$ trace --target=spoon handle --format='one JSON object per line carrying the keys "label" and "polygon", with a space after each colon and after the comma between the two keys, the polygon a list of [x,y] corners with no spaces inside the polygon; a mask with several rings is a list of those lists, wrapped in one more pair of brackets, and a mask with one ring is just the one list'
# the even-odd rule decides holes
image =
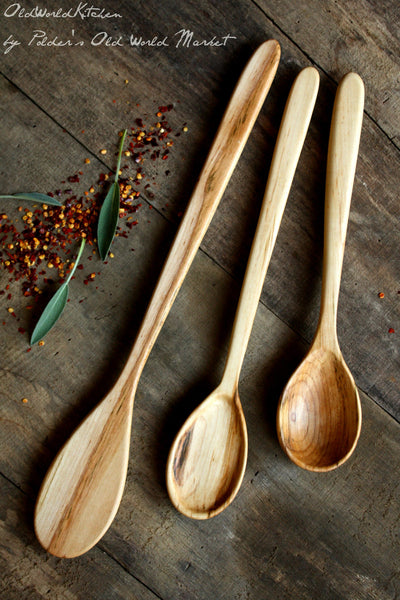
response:
{"label": "spoon handle", "polygon": [[347,73],[340,82],[336,93],[332,117],[327,162],[325,213],[323,271],[320,319],[316,340],[325,345],[331,345],[334,349],[338,346],[336,330],[337,309],[344,252],[347,227],[362,125],[364,101],[364,86],[360,77],[355,73]]}
{"label": "spoon handle", "polygon": [[313,111],[319,85],[319,74],[315,68],[309,67],[301,70],[293,85],[285,109],[278,135],[259,218],[247,266],[234,323],[222,384],[232,390],[236,389],[240,372],[258,305],[259,299],[291,185]]}
{"label": "spoon handle", "polygon": [[138,379],[150,352],[195,255],[243,149],[260,110],[267,95],[277,69],[280,57],[280,46],[276,40],[268,40],[258,48],[243,71],[228,105],[201,173],[151,299],[130,356],[120,379]]}

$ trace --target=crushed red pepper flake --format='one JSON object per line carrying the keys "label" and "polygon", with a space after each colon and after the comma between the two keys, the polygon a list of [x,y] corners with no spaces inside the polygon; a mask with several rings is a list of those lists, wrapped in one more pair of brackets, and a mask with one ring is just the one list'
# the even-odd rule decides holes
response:
{"label": "crushed red pepper flake", "polygon": [[391,326],[388,330],[388,333],[392,334],[395,333],[394,327],[393,329]]}
{"label": "crushed red pepper flake", "polygon": [[[11,219],[6,212],[0,212],[0,266],[9,274],[9,281],[0,292],[0,296],[10,289],[10,283],[20,281],[23,296],[37,299],[42,292],[41,283],[53,283],[55,275],[61,283],[65,280],[74,265],[69,256],[73,256],[76,245],[82,237],[86,238],[87,246],[95,247],[98,216],[101,204],[108,187],[108,180],[114,176],[114,172],[100,173],[95,183],[85,184],[86,192],[80,192],[78,187],[83,185],[83,171],[79,170],[61,181],[62,188],[47,192],[49,196],[59,198],[63,206],[35,205],[30,208],[18,207],[18,217]],[[140,189],[144,187],[146,197],[152,199],[156,196],[151,189],[150,178],[146,172],[147,159],[151,161],[150,166],[158,160],[166,160],[173,145],[171,135],[175,135],[165,115],[173,109],[173,104],[159,106],[152,124],[146,124],[144,118],[136,118],[134,126],[130,128],[127,136],[128,148],[124,155],[127,164],[121,165],[120,190],[120,225],[117,233],[119,237],[127,238],[129,232],[139,223],[134,216],[143,205],[138,200],[141,194]],[[91,273],[83,282],[87,284],[95,279],[96,273]],[[7,311],[16,318],[15,310],[10,306]],[[11,293],[7,293],[7,301],[11,300]],[[91,159],[85,158],[85,164],[89,164]],[[26,308],[30,310],[34,307],[30,303]],[[25,333],[24,327],[20,327],[19,332]],[[81,271],[84,267],[81,263],[78,267]],[[103,148],[101,154],[108,152]],[[51,271],[53,279],[48,278]],[[114,257],[114,253],[110,253],[110,258]],[[86,258],[91,261],[92,256]]]}

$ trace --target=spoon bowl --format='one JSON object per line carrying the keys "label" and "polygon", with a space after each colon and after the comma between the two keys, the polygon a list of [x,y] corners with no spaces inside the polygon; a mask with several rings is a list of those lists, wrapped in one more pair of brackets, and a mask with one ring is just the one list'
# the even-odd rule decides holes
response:
{"label": "spoon bowl", "polygon": [[282,396],[278,418],[278,430],[280,442],[293,462],[302,467],[315,471],[324,471],[333,469],[342,464],[353,451],[359,437],[361,424],[359,395],[350,372],[341,355],[328,349],[316,348],[311,350],[289,381]]}
{"label": "spoon bowl", "polygon": [[235,496],[242,482],[247,458],[247,429],[237,390],[234,397],[219,387],[192,413],[177,436],[171,449],[172,461],[171,467],[167,472],[167,483],[173,503],[183,514],[192,518],[205,519],[216,515],[224,509],[232,496]]}

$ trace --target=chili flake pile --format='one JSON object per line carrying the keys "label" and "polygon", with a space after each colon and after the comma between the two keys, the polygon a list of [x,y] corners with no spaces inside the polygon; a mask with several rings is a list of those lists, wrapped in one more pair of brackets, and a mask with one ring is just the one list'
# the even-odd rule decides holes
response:
{"label": "chili flake pile", "polygon": [[[6,212],[0,212],[0,264],[8,273],[8,282],[0,292],[11,300],[10,285],[13,281],[22,281],[22,294],[27,297],[41,294],[41,284],[53,279],[55,274],[62,283],[74,265],[72,261],[79,240],[85,236],[87,245],[95,247],[98,215],[103,200],[108,188],[108,181],[113,173],[100,173],[97,183],[91,184],[83,194],[78,191],[84,172],[79,171],[62,182],[62,188],[47,194],[60,200],[62,207],[46,205],[18,206],[18,218],[10,219]],[[131,229],[137,224],[135,213],[143,206],[139,201],[141,190],[146,190],[146,196],[151,199],[155,197],[151,188],[151,178],[147,171],[146,160],[148,165],[160,161],[167,161],[175,139],[181,132],[174,133],[165,115],[173,109],[173,105],[159,106],[155,119],[149,127],[145,125],[143,118],[137,118],[134,126],[127,131],[127,147],[123,154],[125,164],[121,165],[119,181],[121,198],[120,207],[120,220],[116,235],[120,237],[127,238]],[[85,284],[93,281],[98,273],[92,272],[83,280]],[[13,308],[8,306],[9,314],[15,316]],[[105,155],[107,150],[102,148],[99,153]],[[85,158],[84,163],[89,164],[91,159]],[[77,268],[83,269],[83,264]]]}

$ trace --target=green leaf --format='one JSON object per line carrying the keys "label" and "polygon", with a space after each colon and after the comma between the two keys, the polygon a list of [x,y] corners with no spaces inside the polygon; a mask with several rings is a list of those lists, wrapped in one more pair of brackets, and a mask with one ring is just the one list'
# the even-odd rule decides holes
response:
{"label": "green leaf", "polygon": [[118,179],[124,142],[126,136],[127,130],[125,130],[121,138],[119,149],[116,173],[115,174],[115,180],[108,192],[100,210],[97,231],[97,240],[99,253],[102,260],[106,260],[109,251],[116,232],[119,217],[120,199],[120,193]]}
{"label": "green leaf", "polygon": [[33,345],[40,341],[53,327],[61,315],[66,305],[68,299],[69,289],[68,285],[77,267],[85,245],[85,238],[82,238],[81,244],[74,266],[67,279],[60,287],[50,300],[43,311],[35,327],[30,340],[30,344]]}
{"label": "green leaf", "polygon": [[19,193],[8,195],[0,195],[0,199],[14,199],[32,201],[50,205],[58,206],[62,206],[61,202],[54,198],[45,194],[34,192],[29,192],[25,193]]}
{"label": "green leaf", "polygon": [[64,283],[57,291],[46,306],[38,322],[35,327],[31,337],[30,344],[33,345],[40,341],[53,327],[61,315],[67,302],[69,290],[68,288],[68,284]]}
{"label": "green leaf", "polygon": [[119,182],[114,182],[109,190],[101,208],[98,221],[97,233],[98,247],[101,259],[106,260],[109,251],[114,238],[119,218],[120,197]]}

